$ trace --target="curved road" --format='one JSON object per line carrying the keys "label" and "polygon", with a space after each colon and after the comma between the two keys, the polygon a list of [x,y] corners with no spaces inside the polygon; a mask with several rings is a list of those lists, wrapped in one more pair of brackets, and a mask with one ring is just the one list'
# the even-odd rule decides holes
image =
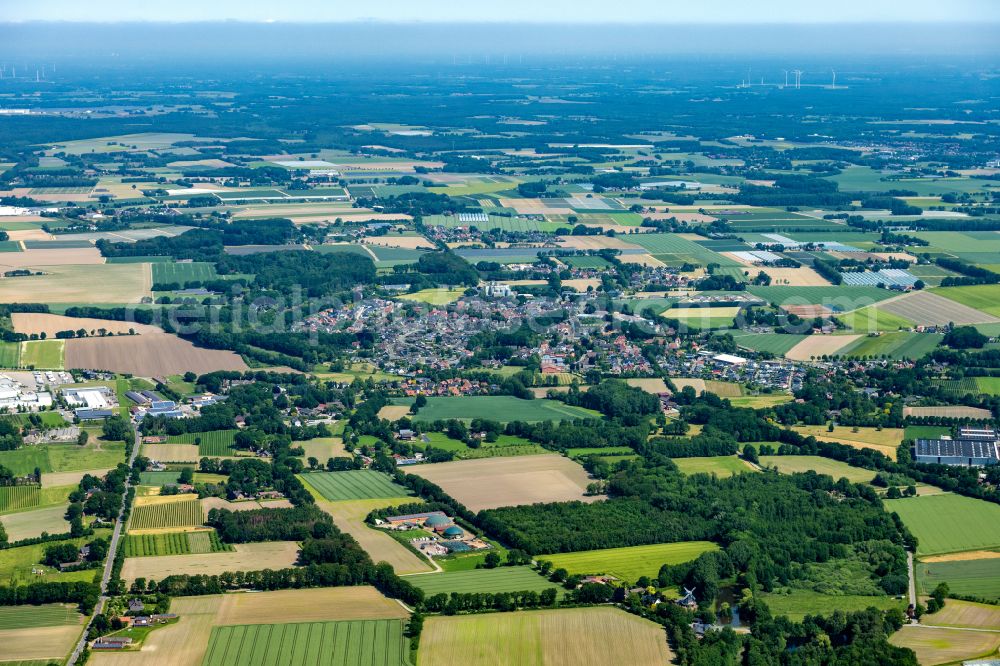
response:
{"label": "curved road", "polygon": [[[77,645],[67,661],[67,666],[74,666],[79,658],[86,644],[88,632],[95,617],[102,612],[108,598],[106,594],[123,528],[123,516],[127,494],[131,486],[130,477],[126,479],[122,508],[115,523],[101,580],[100,587],[101,595]],[[137,429],[134,433],[134,442],[133,449],[127,463],[131,469],[140,448],[140,436]]]}

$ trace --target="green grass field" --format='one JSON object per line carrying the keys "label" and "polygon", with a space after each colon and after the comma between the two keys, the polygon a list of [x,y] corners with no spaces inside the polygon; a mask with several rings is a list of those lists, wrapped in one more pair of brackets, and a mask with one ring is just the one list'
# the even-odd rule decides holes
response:
{"label": "green grass field", "polygon": [[[418,421],[429,421],[455,419],[468,420],[479,418],[496,420],[505,423],[512,421],[539,422],[544,421],[560,421],[599,417],[598,413],[587,409],[566,405],[560,402],[546,399],[524,400],[510,396],[461,396],[459,397],[429,397],[426,404],[411,420]],[[393,404],[410,406],[414,402],[412,398],[393,398]]]}
{"label": "green grass field", "polygon": [[916,569],[918,590],[925,594],[937,587],[938,583],[948,583],[948,587],[956,594],[961,594],[996,600],[1000,598],[1000,558],[990,558],[979,560],[960,560],[948,562],[916,562]]}
{"label": "green grass field", "polygon": [[408,494],[407,490],[393,482],[387,474],[371,470],[351,470],[353,471],[311,473],[300,476],[325,498],[329,500],[349,500],[404,497]]}
{"label": "green grass field", "polygon": [[820,474],[826,474],[836,479],[845,477],[853,483],[866,483],[875,477],[875,472],[852,466],[842,462],[818,456],[760,456],[760,465],[776,467],[779,472],[788,474],[814,471]]}
{"label": "green grass field", "polygon": [[0,367],[7,368],[16,368],[20,366],[20,353],[21,347],[20,343],[14,342],[4,342],[0,344]]}
{"label": "green grass field", "polygon": [[160,529],[174,527],[198,526],[204,522],[204,516],[201,506],[196,497],[192,495],[190,500],[153,504],[140,505],[133,508],[129,526],[129,530]]}
{"label": "green grass field", "polygon": [[560,260],[573,268],[584,269],[602,269],[606,268],[610,265],[606,260],[598,256],[585,255],[581,256],[562,257]]}
{"label": "green grass field", "polygon": [[44,341],[28,341],[21,343],[20,360],[20,366],[41,369],[53,369],[60,370],[64,368],[64,342],[60,340],[46,340]]}
{"label": "green grass field", "polygon": [[80,614],[73,606],[66,604],[45,604],[41,605],[6,606],[0,607],[0,630],[22,629],[78,624],[80,620]]}
{"label": "green grass field", "polygon": [[914,322],[887,311],[879,309],[873,306],[869,306],[850,312],[838,315],[838,319],[855,332],[863,334],[881,331],[885,332],[892,331],[897,331],[902,328],[909,328],[913,326]]}
{"label": "green grass field", "polygon": [[536,556],[536,559],[551,561],[556,568],[564,568],[571,574],[607,574],[629,582],[634,582],[641,576],[656,577],[663,564],[678,564],[696,559],[702,553],[719,549],[716,544],[705,541],[694,541],[596,550]]}
{"label": "green grass field", "polygon": [[1000,505],[948,493],[920,497],[885,501],[886,509],[897,513],[907,527],[919,541],[917,556],[996,548],[1000,546]]}
{"label": "green grass field", "polygon": [[92,437],[92,442],[83,447],[72,444],[43,444],[25,447],[12,451],[0,451],[0,464],[10,469],[15,475],[24,475],[32,473],[37,466],[43,473],[50,472],[69,471],[110,468],[125,460],[124,451],[124,443],[114,442],[94,442]]}
{"label": "green grass field", "polygon": [[659,257],[666,257],[665,263],[686,262],[704,266],[710,263],[714,263],[723,266],[740,266],[739,262],[712,251],[697,243],[672,233],[651,233],[647,234],[635,234],[628,236],[628,242],[638,245],[648,250],[650,254]]}
{"label": "green grass field", "polygon": [[866,336],[859,339],[838,351],[836,355],[857,358],[886,356],[893,359],[918,359],[929,353],[941,343],[943,336],[937,334],[898,331],[885,333],[872,337]]}
{"label": "green grass field", "polygon": [[782,356],[800,342],[808,336],[795,334],[741,334],[735,331],[733,336],[737,346],[760,352],[768,352],[778,357]]}
{"label": "green grass field", "polygon": [[951,287],[935,288],[932,293],[941,296],[983,312],[996,316],[1000,316],[1000,285],[977,285],[975,286]]}
{"label": "green grass field", "polygon": [[152,280],[154,284],[178,283],[183,287],[184,283],[197,281],[202,282],[217,279],[218,275],[213,264],[205,262],[177,262],[161,263],[152,263]]}
{"label": "green grass field", "polygon": [[748,286],[747,291],[772,303],[782,304],[786,303],[798,305],[810,304],[814,305],[823,304],[844,312],[854,310],[880,301],[899,293],[875,287],[851,286],[801,286]]}
{"label": "green grass field", "polygon": [[681,472],[688,475],[700,473],[714,474],[722,478],[730,477],[735,474],[754,471],[751,467],[735,456],[715,456],[711,457],[673,458],[673,460]]}
{"label": "green grass field", "polygon": [[407,580],[424,591],[427,597],[440,593],[449,594],[453,592],[464,593],[482,592],[487,593],[514,592],[532,590],[539,592],[545,589],[558,587],[527,566],[503,567],[491,569],[476,569],[410,576]]}
{"label": "green grass field", "polygon": [[125,541],[125,557],[135,557],[187,554],[197,554],[213,552],[228,552],[233,550],[232,546],[221,542],[215,530],[194,532],[181,532],[137,535],[133,534],[127,535]]}
{"label": "green grass field", "polygon": [[404,300],[420,302],[430,305],[445,305],[458,300],[464,293],[464,288],[432,288],[398,296],[399,300]]}
{"label": "green grass field", "polygon": [[15,511],[40,505],[40,485],[31,485],[7,486],[0,487],[0,512],[4,512]]}
{"label": "green grass field", "polygon": [[404,624],[402,620],[357,620],[285,624],[245,625],[213,627],[207,651],[201,666],[236,666],[242,664],[314,664],[327,663],[342,666],[410,666],[408,640],[404,638]]}
{"label": "green grass field", "polygon": [[887,596],[842,595],[827,595],[808,590],[795,589],[788,594],[764,594],[763,597],[774,616],[787,616],[791,620],[799,622],[807,615],[828,615],[835,610],[846,612],[858,611],[873,607],[883,610],[894,608],[905,609],[906,602]]}
{"label": "green grass field", "polygon": [[176,483],[180,474],[180,470],[174,471],[148,471],[140,473],[139,485],[150,486],[161,486],[168,484]]}
{"label": "green grass field", "polygon": [[937,562],[916,562],[916,570],[918,589],[924,593],[930,593],[940,582],[946,582],[953,593],[995,600],[1000,599],[1000,558],[989,558],[986,559]]}
{"label": "green grass field", "polygon": [[629,455],[634,453],[634,450],[626,446],[610,446],[606,447],[592,447],[572,448],[566,449],[565,453],[568,457],[576,459],[591,455],[605,456],[614,455]]}
{"label": "green grass field", "polygon": [[904,435],[904,439],[915,439],[919,438],[932,439],[936,439],[943,435],[951,435],[951,428],[943,426],[912,426],[905,426]]}
{"label": "green grass field", "polygon": [[180,435],[168,437],[168,443],[176,443],[193,444],[199,442],[199,456],[234,456],[237,452],[231,449],[237,430],[220,430],[197,433],[187,433]]}
{"label": "green grass field", "polygon": [[83,545],[95,538],[107,538],[111,533],[111,529],[98,529],[93,536],[82,537],[55,542],[42,543],[0,550],[0,578],[5,585],[22,584],[33,582],[42,582],[80,580],[88,582],[92,581],[96,572],[92,570],[77,572],[60,573],[47,566],[41,567],[46,570],[45,576],[37,576],[31,573],[32,568],[37,566],[44,557],[46,547],[56,543],[72,543],[77,546]]}

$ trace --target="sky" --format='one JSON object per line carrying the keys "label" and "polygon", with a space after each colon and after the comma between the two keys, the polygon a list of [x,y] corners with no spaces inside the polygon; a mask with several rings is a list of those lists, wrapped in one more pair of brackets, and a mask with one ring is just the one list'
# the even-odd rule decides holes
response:
{"label": "sky", "polygon": [[0,0],[0,22],[41,21],[109,22],[137,21],[178,22],[233,20],[256,22],[298,22],[409,21],[429,22],[688,23],[748,23],[961,22],[1000,22],[1000,0],[838,0],[834,2],[815,0],[620,0],[611,3],[606,0],[369,0],[365,2],[337,0],[174,0],[165,3],[133,0]]}

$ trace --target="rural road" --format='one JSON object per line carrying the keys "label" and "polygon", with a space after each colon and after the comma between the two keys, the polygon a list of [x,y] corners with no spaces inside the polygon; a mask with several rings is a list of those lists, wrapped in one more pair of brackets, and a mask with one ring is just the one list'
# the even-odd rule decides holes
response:
{"label": "rural road", "polygon": [[911,551],[907,551],[908,581],[909,604],[915,608],[917,603],[916,592],[914,569],[913,553]]}
{"label": "rural road", "polygon": [[[108,598],[106,594],[123,528],[123,517],[125,506],[125,499],[131,486],[130,478],[126,478],[125,489],[123,495],[123,505],[115,524],[109,547],[100,585],[101,595],[87,624],[83,631],[82,635],[67,662],[67,666],[74,666],[79,658],[86,644],[88,632],[95,617],[101,613]],[[140,435],[137,429],[134,433],[134,442],[133,449],[127,463],[131,469],[140,448]]]}

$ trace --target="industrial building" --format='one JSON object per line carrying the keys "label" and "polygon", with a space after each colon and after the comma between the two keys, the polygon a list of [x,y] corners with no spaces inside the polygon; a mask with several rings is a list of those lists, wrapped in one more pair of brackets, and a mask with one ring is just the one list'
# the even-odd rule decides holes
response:
{"label": "industrial building", "polygon": [[916,462],[921,463],[940,464],[962,466],[985,466],[1000,463],[1000,444],[995,437],[991,439],[917,439],[914,448],[914,458]]}

